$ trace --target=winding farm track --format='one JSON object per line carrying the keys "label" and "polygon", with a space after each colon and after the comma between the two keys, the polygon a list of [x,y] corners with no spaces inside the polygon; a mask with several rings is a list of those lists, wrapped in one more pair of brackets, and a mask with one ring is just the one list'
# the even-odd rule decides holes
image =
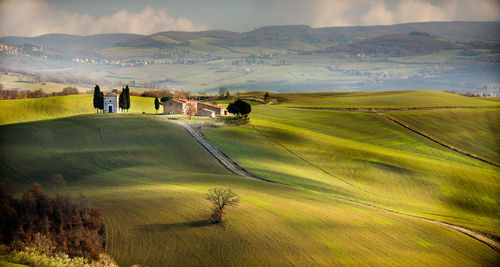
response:
{"label": "winding farm track", "polygon": [[[353,200],[337,196],[308,189],[293,187],[289,185],[273,181],[265,178],[259,177],[251,173],[240,166],[228,156],[207,140],[205,136],[198,130],[187,124],[176,120],[168,120],[182,127],[215,158],[227,169],[233,173],[240,176],[259,180],[272,183],[278,184],[292,188],[307,191],[319,195],[358,205],[372,208],[420,220],[439,225],[455,230],[479,241],[487,245],[500,254],[500,238],[478,230],[462,226],[452,224],[418,216],[400,212]],[[264,135],[268,139],[270,138]]]}

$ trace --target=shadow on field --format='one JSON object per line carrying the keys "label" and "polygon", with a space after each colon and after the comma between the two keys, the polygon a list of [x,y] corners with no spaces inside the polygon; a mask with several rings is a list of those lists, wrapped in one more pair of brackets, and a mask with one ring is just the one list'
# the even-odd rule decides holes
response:
{"label": "shadow on field", "polygon": [[170,223],[160,224],[162,223],[154,224],[145,224],[136,226],[136,230],[143,232],[154,232],[158,231],[175,230],[181,229],[196,228],[209,226],[213,225],[215,225],[207,220],[201,220],[199,221],[188,222],[178,223]]}

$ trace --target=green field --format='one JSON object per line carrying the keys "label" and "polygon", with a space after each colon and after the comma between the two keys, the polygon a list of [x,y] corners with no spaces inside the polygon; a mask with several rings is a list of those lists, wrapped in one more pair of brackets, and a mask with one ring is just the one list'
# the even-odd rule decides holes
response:
{"label": "green field", "polygon": [[448,110],[430,111],[408,112],[394,112],[385,114],[411,127],[431,136],[439,141],[464,151],[486,159],[500,165],[500,109],[491,109],[489,110]]}
{"label": "green field", "polygon": [[272,97],[279,99],[282,106],[303,107],[316,107],[365,108],[369,107],[374,108],[397,108],[420,107],[453,107],[460,106],[471,107],[498,106],[498,102],[482,98],[472,98],[444,92],[419,90],[417,91],[395,91],[373,92],[335,93],[304,93],[282,94],[272,94]]}
{"label": "green field", "polygon": [[[10,184],[18,194],[24,186],[36,179],[51,192],[49,177],[52,173],[61,172],[68,181],[64,191],[77,197],[82,194],[103,209],[107,238],[107,250],[123,267],[135,263],[151,266],[184,265],[200,265],[214,266],[229,265],[249,266],[262,265],[414,265],[494,265],[499,255],[487,246],[453,230],[374,209],[348,204],[295,189],[235,176],[228,172],[180,127],[148,116],[130,114],[105,116],[101,115],[80,116],[54,120],[0,126],[2,156],[1,180]],[[204,224],[210,210],[204,195],[213,186],[230,187],[242,196],[242,203],[231,211],[225,227]]]}
{"label": "green field", "polygon": [[[95,109],[93,108],[92,95],[70,95],[68,96],[62,96],[33,99],[5,100],[0,101],[0,125],[21,122],[49,119],[85,114],[94,113]],[[154,99],[150,98],[131,96],[131,106],[129,112],[139,112],[154,113]]]}
{"label": "green field", "polygon": [[[368,113],[294,109],[269,106],[254,106],[251,116],[252,125],[241,127],[208,129],[204,134],[245,168],[265,178],[300,187],[326,192],[369,203],[430,218],[472,227],[499,235],[500,210],[498,204],[500,200],[499,172],[497,168],[448,150],[377,115]],[[487,140],[493,140],[498,133],[492,128],[483,133]]]}
{"label": "green field", "polygon": [[[180,127],[154,116],[136,113],[154,113],[152,98],[132,97],[131,114],[93,114],[92,96],[86,95],[0,101],[0,125],[0,151],[0,182],[5,182],[18,197],[31,181],[39,181],[50,194],[54,193],[49,176],[62,172],[67,182],[63,190],[77,198],[86,197],[103,210],[107,238],[106,249],[122,267],[137,263],[150,266],[204,265],[213,266],[299,265],[303,266],[322,265],[495,265],[500,255],[484,244],[454,230],[414,219],[309,193],[301,187],[407,213],[471,227],[500,236],[500,189],[498,168],[446,149],[376,114],[369,113],[289,108],[300,104],[307,106],[347,107],[456,106],[489,106],[498,102],[443,93],[409,91],[405,92],[324,94],[280,94],[281,105],[260,105],[252,101],[251,125],[204,129],[205,136],[246,169],[262,177],[290,185],[284,186],[236,176],[229,172]],[[386,114],[445,143],[492,160],[498,159],[498,109],[474,109],[390,112]],[[242,204],[230,211],[226,226],[206,224],[211,210],[205,197],[207,190],[216,186],[230,187],[242,196]],[[260,97],[260,93],[243,94],[244,98]]]}

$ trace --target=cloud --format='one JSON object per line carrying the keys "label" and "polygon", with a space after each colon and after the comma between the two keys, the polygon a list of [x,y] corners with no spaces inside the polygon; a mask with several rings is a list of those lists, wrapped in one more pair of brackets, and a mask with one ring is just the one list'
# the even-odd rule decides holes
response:
{"label": "cloud", "polygon": [[446,8],[435,5],[430,2],[421,0],[402,0],[397,6],[395,13],[396,17],[396,21],[399,23],[404,22],[413,22],[436,21],[448,21],[453,19],[454,15],[454,10],[446,9]]}
{"label": "cloud", "polygon": [[86,35],[105,33],[126,33],[151,34],[156,32],[169,30],[192,31],[202,30],[207,28],[206,26],[197,24],[186,18],[175,18],[168,15],[165,8],[156,10],[148,6],[141,11],[137,13],[130,12],[124,9],[108,15],[97,17],[84,13],[72,13],[60,10],[51,5],[45,0],[0,0],[0,36],[12,35],[29,36],[36,36],[49,33],[62,33]]}
{"label": "cloud", "polygon": [[395,14],[386,8],[386,6],[384,2],[380,1],[376,2],[373,2],[369,10],[360,20],[362,25],[387,25],[394,24],[395,20]]}
{"label": "cloud", "polygon": [[[466,21],[500,21],[500,0],[329,0],[247,0],[243,1],[227,0],[204,1],[200,0],[174,0],[164,1],[158,0],[126,1],[120,2],[123,10],[115,10],[105,15],[96,15],[98,6],[113,5],[117,0],[85,0],[84,4],[78,4],[84,10],[86,5],[92,5],[87,11],[77,11],[69,12],[61,9],[60,0],[0,0],[0,35],[12,35],[33,36],[48,33],[67,33],[87,35],[91,34],[117,32],[149,34],[160,31],[171,30],[196,31],[211,28],[244,31],[267,25],[302,24],[319,27],[369,25],[383,25],[412,22],[461,20]],[[211,27],[194,22],[202,21]],[[164,2],[169,6],[168,10],[163,8]],[[153,7],[142,4],[149,1]],[[72,6],[70,1],[66,6]]]}
{"label": "cloud", "polygon": [[335,25],[336,26],[348,26],[353,25],[353,21],[349,14],[350,11],[355,10],[366,1],[353,0],[355,1],[343,0],[334,1],[326,0],[316,0],[312,1],[310,7],[312,14],[310,17],[312,17],[311,26],[316,27],[322,27]]}
{"label": "cloud", "polygon": [[453,19],[457,7],[456,2],[458,1],[449,1],[448,5],[439,6],[424,0],[402,0],[392,6],[392,10],[388,9],[385,1],[377,1],[372,3],[368,12],[361,17],[360,21],[362,25],[388,25],[398,23],[416,22],[435,21],[448,21]]}
{"label": "cloud", "polygon": [[273,0],[283,4],[295,5],[302,18],[307,18],[306,24],[316,27],[347,26],[362,25],[384,25],[413,22],[462,20],[469,21],[500,21],[500,1],[496,0],[479,0],[475,1],[465,0],[310,0],[302,2],[294,0]]}

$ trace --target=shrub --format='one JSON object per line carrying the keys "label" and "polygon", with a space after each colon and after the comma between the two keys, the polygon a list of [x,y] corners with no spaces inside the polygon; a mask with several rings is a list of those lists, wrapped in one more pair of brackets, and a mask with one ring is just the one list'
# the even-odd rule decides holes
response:
{"label": "shrub", "polygon": [[7,261],[14,263],[23,264],[34,267],[58,267],[62,266],[73,267],[119,267],[110,256],[106,254],[100,254],[98,260],[94,261],[90,261],[87,259],[82,257],[78,257],[70,258],[68,255],[60,253],[52,254],[48,254],[36,248],[28,247],[21,250],[15,250],[10,253],[6,258]]}
{"label": "shrub", "polygon": [[73,87],[66,87],[66,89],[65,87],[61,93],[63,95],[74,95],[79,94],[79,92],[77,88]]}
{"label": "shrub", "polygon": [[225,125],[226,124],[237,126],[242,125],[249,123],[249,117],[247,116],[236,116],[234,117],[224,117],[220,119],[224,121]]}
{"label": "shrub", "polygon": [[60,196],[56,198],[51,198],[46,195],[39,184],[34,183],[27,188],[19,201],[6,194],[5,186],[0,185],[0,214],[4,223],[0,224],[0,242],[10,245],[14,249],[18,250],[26,247],[30,248],[35,247],[38,251],[50,253],[65,253],[72,257],[84,257],[96,260],[103,251],[103,239],[101,235],[103,231],[103,225],[101,219],[101,211],[84,202],[75,202],[66,196]]}
{"label": "shrub", "polygon": [[12,251],[6,259],[10,262],[22,264],[34,267],[57,267],[61,266],[82,267],[92,267],[87,259],[80,257],[71,258],[67,255],[63,254],[54,255],[50,256],[34,248],[26,248],[20,251],[16,250]]}

